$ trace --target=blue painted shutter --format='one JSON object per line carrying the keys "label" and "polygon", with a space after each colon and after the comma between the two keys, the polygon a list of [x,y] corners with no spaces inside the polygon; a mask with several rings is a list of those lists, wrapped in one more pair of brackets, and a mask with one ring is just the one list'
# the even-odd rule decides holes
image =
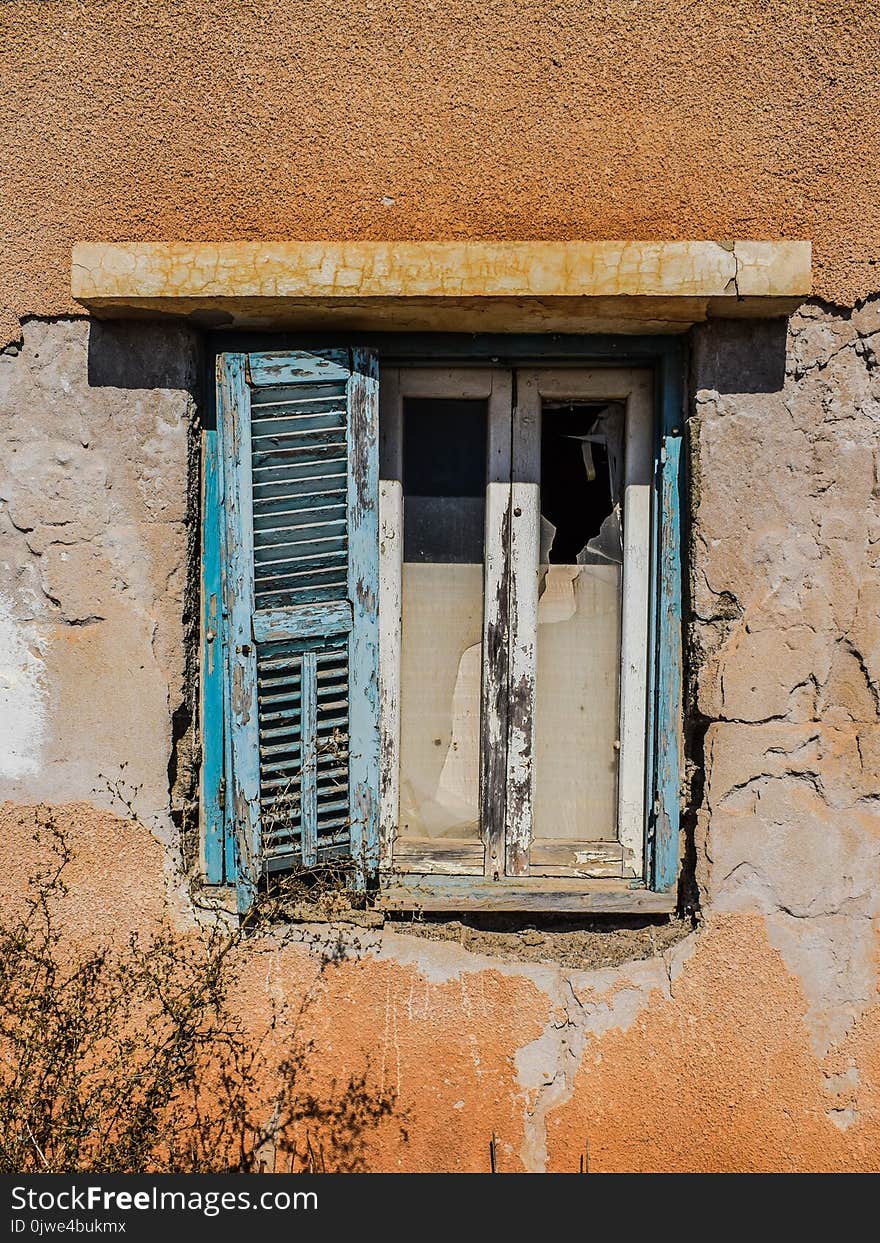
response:
{"label": "blue painted shutter", "polygon": [[218,358],[218,388],[225,511],[223,561],[225,708],[228,723],[226,816],[236,841],[240,908],[248,907],[261,874],[301,864],[308,867],[330,859],[351,857],[358,885],[376,870],[377,856],[379,740],[378,713],[378,384],[375,358],[364,350],[225,355]]}

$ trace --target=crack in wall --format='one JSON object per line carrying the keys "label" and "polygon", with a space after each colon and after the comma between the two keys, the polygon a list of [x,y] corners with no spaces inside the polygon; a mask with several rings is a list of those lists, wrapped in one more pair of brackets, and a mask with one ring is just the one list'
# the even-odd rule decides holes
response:
{"label": "crack in wall", "polygon": [[[599,972],[590,977],[564,976],[549,996],[551,1010],[543,1033],[534,1041],[518,1050],[515,1059],[518,1080],[523,1090],[524,1137],[520,1155],[525,1170],[544,1173],[548,1167],[548,1121],[551,1115],[572,1099],[586,1052],[609,1030],[626,1033],[656,997],[669,1001],[674,998],[674,981],[695,946],[695,933],[676,947],[642,963],[613,972]],[[591,1137],[584,1136],[588,1147]]]}
{"label": "crack in wall", "polygon": [[809,997],[807,1026],[818,1054],[835,1047],[875,993],[874,922],[880,906],[880,868],[874,843],[878,822],[880,687],[875,548],[880,533],[874,448],[880,396],[872,342],[880,329],[880,294],[841,315],[817,301],[806,304],[788,325],[784,368],[769,363],[770,334],[761,342],[749,325],[711,326],[696,330],[695,400],[691,418],[693,473],[698,482],[692,548],[694,606],[689,635],[696,666],[693,694],[705,724],[706,778],[702,807],[698,810],[700,869],[709,909],[763,912],[771,938]]}
{"label": "crack in wall", "polygon": [[[791,326],[788,376],[778,390],[753,377],[756,337],[741,326],[709,325],[698,334],[731,346],[727,364],[739,387],[728,392],[701,356],[688,383],[695,400],[689,422],[694,522],[688,541],[691,604],[688,625],[687,791],[683,839],[682,908],[696,916],[701,898],[710,912],[761,913],[770,938],[807,997],[806,1025],[817,1055],[834,1060],[843,1040],[876,997],[875,927],[880,891],[876,842],[880,793],[880,658],[876,564],[880,529],[875,441],[880,394],[868,312],[880,313],[877,300],[862,308],[853,340],[842,345],[828,327],[828,310],[811,308]],[[146,687],[162,691],[136,777],[158,769],[159,796],[180,785],[192,716],[198,617],[183,601],[198,565],[197,522],[191,521],[198,474],[188,477],[189,509],[164,522],[168,482],[194,448],[183,446],[178,419],[192,418],[191,395],[160,393],[130,377],[134,395],[71,335],[43,324],[25,336],[25,353],[2,355],[2,365],[20,367],[12,410],[48,410],[54,436],[66,415],[63,438],[30,433],[22,450],[36,454],[28,470],[51,469],[65,486],[104,438],[125,461],[108,490],[100,473],[80,477],[74,499],[63,489],[39,519],[26,507],[19,477],[3,485],[11,562],[20,561],[13,619],[27,631],[30,657],[46,661],[45,621],[73,653],[111,631],[130,642],[123,654],[130,677],[147,665]],[[525,974],[548,997],[551,1008],[542,1035],[518,1053],[527,1131],[522,1157],[535,1169],[548,1164],[548,1119],[576,1091],[576,1079],[594,1042],[611,1029],[626,1031],[654,995],[671,998],[685,941],[639,962],[616,962],[610,975],[585,940],[566,949],[584,967],[547,965],[553,929],[526,918],[504,932],[451,920],[444,935],[400,936],[391,921],[382,929],[302,928],[299,940],[313,953],[340,961],[417,960],[425,978],[438,971],[454,937],[474,949],[468,970]],[[836,1125],[857,1125],[856,1089],[835,1079],[829,1069],[829,1114]],[[73,695],[79,712],[88,707],[73,656],[54,670],[50,691]],[[620,920],[588,932],[615,953],[636,953]],[[89,579],[93,551],[102,549],[111,568],[100,580],[101,599],[76,594]],[[69,575],[62,553],[82,552],[84,571]],[[173,528],[177,559],[164,559],[162,543]],[[172,742],[170,754],[154,741],[164,722]],[[44,793],[53,765],[43,764],[35,789]],[[134,353],[147,351],[139,329],[131,330]],[[99,371],[86,386],[80,373],[85,366]],[[129,522],[133,496],[144,508]],[[190,662],[180,674],[181,644]],[[190,580],[181,589],[184,556]]]}

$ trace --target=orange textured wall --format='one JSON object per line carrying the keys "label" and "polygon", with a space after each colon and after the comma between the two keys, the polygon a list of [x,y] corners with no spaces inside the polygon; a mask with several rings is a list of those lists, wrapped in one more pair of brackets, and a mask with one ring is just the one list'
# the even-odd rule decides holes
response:
{"label": "orange textured wall", "polygon": [[489,0],[484,4],[356,0],[181,0],[120,5],[112,0],[32,3],[12,0],[0,8],[0,85],[4,123],[0,186],[0,298],[9,332],[20,315],[69,313],[69,250],[74,240],[395,238],[807,238],[813,240],[818,294],[846,305],[879,287],[880,187],[876,47],[877,5],[841,0],[725,0],[712,6],[680,0],[615,0],[600,6],[580,0]]}
{"label": "orange textured wall", "polygon": [[[658,959],[591,971],[566,971],[551,964],[493,961],[451,943],[428,943],[408,935],[309,925],[300,944],[275,933],[248,943],[238,962],[234,1003],[252,1030],[264,1039],[271,1028],[272,1051],[280,1058],[314,1042],[306,1072],[316,1090],[364,1073],[370,1093],[394,1101],[390,1116],[364,1136],[360,1158],[370,1171],[488,1172],[490,1139],[496,1136],[499,1172],[576,1172],[587,1147],[592,1172],[875,1170],[880,1143],[880,1005],[875,996],[832,1050],[818,1052],[807,1031],[808,998],[769,939],[766,921],[753,912],[709,916],[703,928]],[[132,822],[81,804],[52,810],[78,854],[67,876],[70,892],[64,907],[65,935],[79,942],[124,940],[133,929],[146,935],[161,922],[166,897],[160,849]],[[0,892],[7,909],[34,868],[34,809],[0,805]],[[180,903],[172,899],[163,916],[177,919],[181,938],[194,935]],[[130,884],[134,854],[139,886]]]}

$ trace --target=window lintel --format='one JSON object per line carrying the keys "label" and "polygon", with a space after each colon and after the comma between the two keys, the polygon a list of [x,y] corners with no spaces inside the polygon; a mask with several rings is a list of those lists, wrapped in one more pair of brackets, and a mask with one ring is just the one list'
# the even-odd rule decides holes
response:
{"label": "window lintel", "polygon": [[81,242],[72,250],[72,297],[100,318],[166,314],[208,324],[221,320],[227,327],[353,331],[563,332],[676,333],[711,317],[784,315],[795,309],[811,291],[811,245],[805,241],[695,241],[337,242],[119,243]]}

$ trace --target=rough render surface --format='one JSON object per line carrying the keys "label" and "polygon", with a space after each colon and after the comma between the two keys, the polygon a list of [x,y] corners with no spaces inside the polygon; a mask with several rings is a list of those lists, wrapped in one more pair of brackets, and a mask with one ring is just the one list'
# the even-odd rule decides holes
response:
{"label": "rough render surface", "polygon": [[309,239],[593,239],[808,238],[813,240],[817,294],[849,305],[875,289],[880,198],[876,96],[875,2],[803,7],[797,0],[729,0],[709,7],[656,0],[589,5],[580,0],[493,0],[478,6],[463,2],[330,0],[182,0],[173,4],[13,0],[0,6],[0,93],[5,121],[0,179],[0,301],[11,338],[22,315],[70,313],[69,254],[75,241],[225,241]]}
{"label": "rough render surface", "polygon": [[843,316],[829,316],[808,305],[789,322],[784,375],[780,324],[776,357],[756,326],[726,326],[696,333],[693,373],[694,405],[690,424],[696,504],[692,549],[694,609],[692,662],[695,718],[704,727],[705,795],[697,832],[698,868],[707,906],[714,911],[761,911],[769,938],[798,978],[808,1004],[805,1019],[815,1053],[826,1057],[876,998],[876,921],[880,904],[880,462],[877,441],[880,428],[880,300]]}
{"label": "rough render surface", "polygon": [[[699,928],[659,952],[604,968],[516,961],[384,928],[301,924],[283,942],[268,935],[241,958],[241,1006],[257,1025],[279,1000],[292,1011],[309,994],[308,1026],[329,1073],[366,1070],[376,1087],[395,1090],[408,1139],[394,1122],[372,1135],[367,1160],[372,1169],[486,1169],[493,1130],[502,1170],[575,1170],[587,1141],[594,1170],[871,1169],[880,1150],[880,1015],[877,919],[880,905],[880,644],[878,468],[880,301],[842,315],[809,304],[786,325],[718,324],[696,330],[692,350],[690,431],[693,500],[689,720],[690,758],[699,778],[695,850],[703,913]],[[193,920],[173,875],[167,775],[173,709],[186,694],[182,623],[186,553],[187,422],[193,415],[197,357],[194,340],[175,328],[108,329],[64,321],[26,323],[21,353],[0,356],[4,437],[2,496],[4,636],[4,722],[0,885],[8,897],[20,892],[31,858],[32,802],[52,802],[78,848],[68,926],[71,935],[119,935],[170,915],[191,936]],[[143,825],[115,815],[100,776],[125,761]]]}
{"label": "rough render surface", "polygon": [[112,806],[108,785],[122,781],[146,821],[168,828],[171,715],[186,699],[183,624],[187,566],[188,431],[193,418],[199,355],[187,331],[91,327],[82,320],[27,323],[22,351],[0,354],[3,466],[0,476],[0,627],[12,640],[0,648],[0,739],[0,786],[8,798],[62,802],[81,799]]}

